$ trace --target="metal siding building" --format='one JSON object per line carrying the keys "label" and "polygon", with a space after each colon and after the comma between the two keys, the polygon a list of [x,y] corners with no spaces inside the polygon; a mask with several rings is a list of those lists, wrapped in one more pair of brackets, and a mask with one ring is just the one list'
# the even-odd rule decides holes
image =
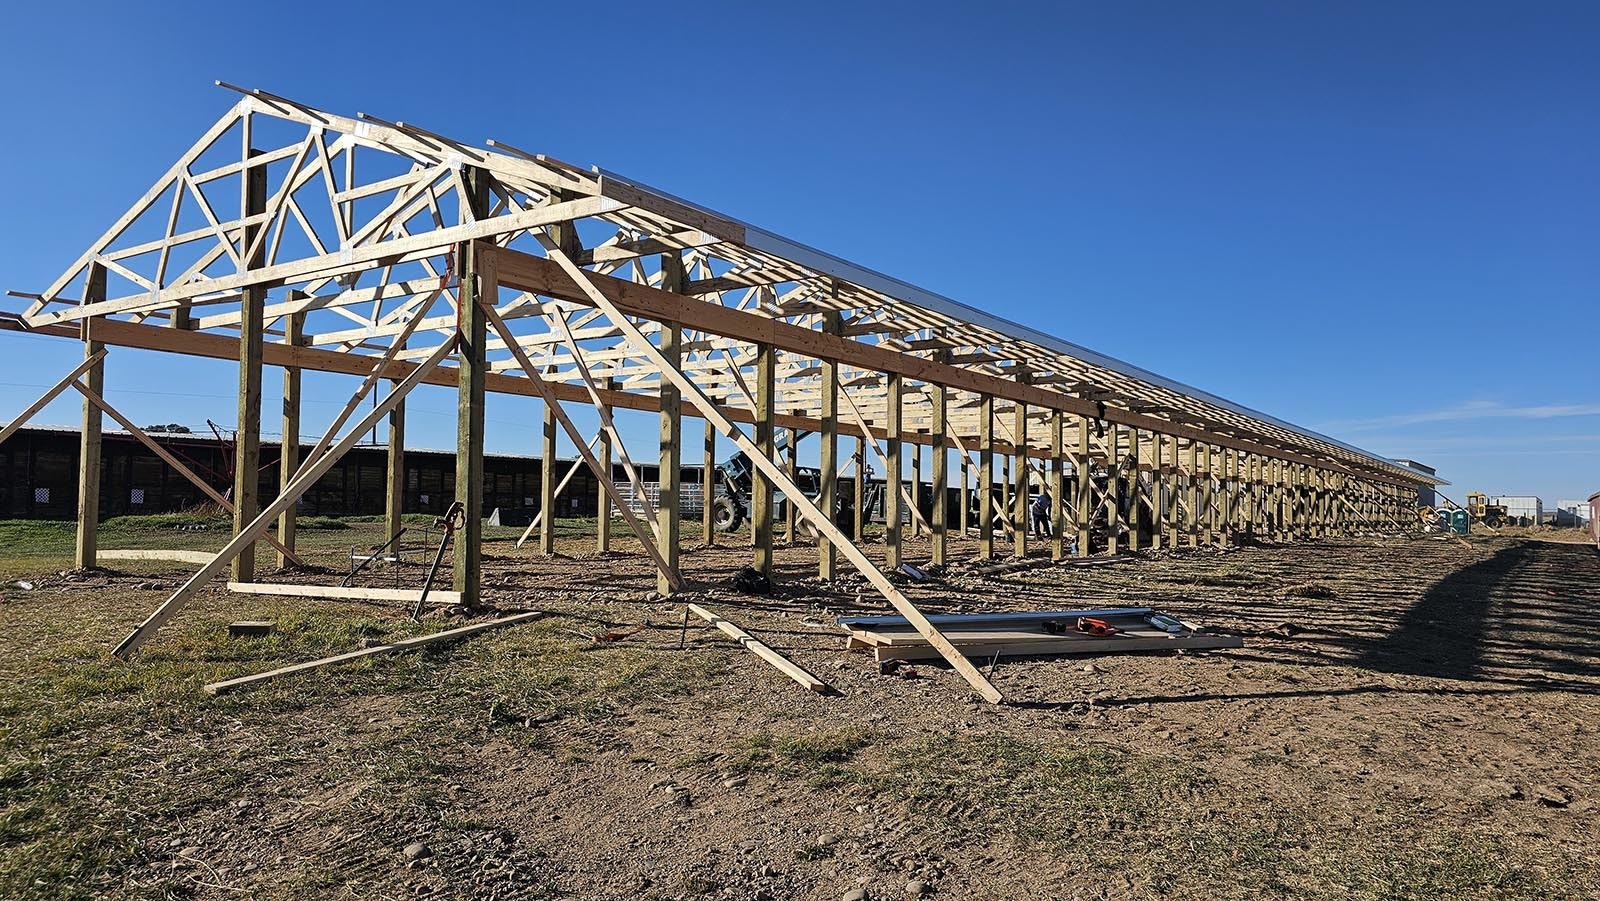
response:
{"label": "metal siding building", "polygon": [[1489,502],[1493,504],[1505,506],[1509,517],[1519,525],[1539,525],[1543,519],[1543,509],[1541,499],[1535,496],[1492,496]]}

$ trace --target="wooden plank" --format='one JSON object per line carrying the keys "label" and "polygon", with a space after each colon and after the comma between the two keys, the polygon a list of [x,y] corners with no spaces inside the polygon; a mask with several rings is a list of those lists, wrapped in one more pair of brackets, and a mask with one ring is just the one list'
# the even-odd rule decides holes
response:
{"label": "wooden plank", "polygon": [[[229,590],[237,593],[278,596],[288,596],[342,600],[376,600],[415,603],[422,589],[402,589],[257,582],[249,583],[229,582],[227,586]],[[442,604],[460,604],[460,592],[435,589],[428,592],[428,602],[438,602]]]}
{"label": "wooden plank", "polygon": [[689,610],[733,639],[746,649],[760,657],[803,686],[817,693],[828,693],[831,689],[818,678],[783,655],[760,641],[736,625],[698,605],[689,604]]}
{"label": "wooden plank", "polygon": [[[1098,617],[1115,616],[1144,616],[1155,612],[1152,608],[1144,607],[1128,608],[1109,608],[1049,611],[1015,611],[984,614],[927,614],[928,621],[937,624],[1037,622],[1086,616]],[[901,616],[873,616],[869,617],[841,617],[836,619],[837,623],[848,628],[865,628],[909,626],[908,620]]]}
{"label": "wooden plank", "polygon": [[[979,644],[957,645],[957,649],[963,654],[976,660],[986,661],[995,657],[1117,654],[1139,651],[1226,649],[1244,647],[1239,637],[1199,635],[1186,638],[1113,638],[1096,639],[1092,645],[1087,642],[1069,644],[1058,641],[1028,642],[993,645]],[[942,656],[931,646],[879,646],[874,649],[875,660],[925,660]]]}
{"label": "wooden plank", "polygon": [[503,628],[527,622],[545,614],[535,611],[412,638],[247,676],[222,681],[205,685],[207,694],[219,695],[287,676],[368,657],[408,651],[425,646],[467,637],[485,631]]}
{"label": "wooden plank", "polygon": [[210,563],[215,557],[214,553],[198,551],[159,549],[101,549],[98,557],[103,560],[146,561],[171,561],[203,564]]}

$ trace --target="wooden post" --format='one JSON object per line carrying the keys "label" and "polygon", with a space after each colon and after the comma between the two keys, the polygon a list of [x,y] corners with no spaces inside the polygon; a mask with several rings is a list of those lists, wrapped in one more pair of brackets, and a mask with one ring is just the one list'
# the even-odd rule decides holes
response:
{"label": "wooden post", "polygon": [[[389,416],[388,433],[388,449],[386,473],[386,508],[385,512],[386,538],[393,540],[399,535],[403,525],[406,480],[405,457],[405,405],[403,401],[394,407]],[[398,554],[398,542],[394,551]],[[397,382],[391,382],[392,389]]]}
{"label": "wooden post", "polygon": [[1164,480],[1166,490],[1165,507],[1166,545],[1170,549],[1178,548],[1181,520],[1180,497],[1181,480],[1179,452],[1180,440],[1177,436],[1163,439],[1163,445],[1170,444],[1164,456],[1166,461],[1166,470]]}
{"label": "wooden post", "polygon": [[1077,557],[1089,557],[1091,550],[1094,488],[1093,484],[1089,419],[1085,416],[1077,416],[1078,443],[1077,454],[1074,463],[1077,479],[1076,523],[1077,527]]}
{"label": "wooden post", "polygon": [[[598,461],[601,472],[597,474],[597,524],[596,545],[598,553],[608,553],[611,549],[611,505],[609,495],[603,481],[611,478],[613,466],[613,449],[610,431],[602,427],[599,431]],[[547,502],[544,497],[542,480],[541,485],[541,503]],[[547,509],[543,519],[549,519],[553,512]],[[550,495],[553,499],[554,493],[553,489]],[[547,421],[546,429],[551,425]]]}
{"label": "wooden post", "polygon": [[1111,422],[1105,430],[1109,478],[1103,504],[1107,528],[1107,554],[1114,556],[1119,553],[1120,543],[1119,527],[1123,524],[1124,470],[1121,454],[1121,426]]}
{"label": "wooden post", "polygon": [[[558,513],[556,496],[558,459],[557,437],[558,433],[558,422],[552,403],[544,403],[541,434],[541,476],[540,507],[543,512],[541,519],[539,548],[542,555],[549,556],[555,554],[555,530]],[[609,472],[604,476],[609,479]]]}
{"label": "wooden post", "polygon": [[970,525],[970,516],[974,499],[972,488],[971,460],[966,454],[962,452],[960,459],[961,486],[959,494],[958,527],[960,537],[964,540],[968,539],[968,532]]}
{"label": "wooden post", "polygon": [[1151,460],[1149,490],[1149,507],[1151,523],[1151,549],[1158,550],[1163,549],[1165,522],[1163,496],[1165,477],[1163,469],[1164,461],[1165,436],[1153,431],[1150,436],[1150,448]]}
{"label": "wooden post", "polygon": [[[259,444],[260,440],[264,311],[267,288],[252,285],[240,293],[240,316],[238,418],[235,440],[235,467],[233,532],[236,537],[256,518],[259,505]],[[267,171],[265,165],[252,165],[245,170],[242,212],[246,218],[265,213],[267,196]],[[241,270],[261,268],[266,265],[266,241],[250,251],[262,226],[258,223],[241,229],[240,250],[250,254],[243,262]],[[232,561],[232,581],[253,582],[255,569],[255,547],[251,542]],[[259,154],[252,147],[247,153],[251,158]]]}
{"label": "wooden post", "polygon": [[980,398],[978,498],[979,536],[979,556],[984,559],[993,559],[995,555],[994,540],[994,518],[995,514],[993,493],[994,477],[993,459],[994,425],[994,408],[992,396],[985,394]]}
{"label": "wooden post", "polygon": [[1129,477],[1128,525],[1130,529],[1128,546],[1130,551],[1141,551],[1144,546],[1141,527],[1142,522],[1145,518],[1144,504],[1146,494],[1144,489],[1139,467],[1140,443],[1140,431],[1135,427],[1129,427],[1127,431],[1128,437],[1128,463]]}
{"label": "wooden post", "polygon": [[[932,565],[945,565],[948,561],[948,523],[949,519],[948,500],[949,451],[948,447],[947,390],[942,384],[935,383],[930,386],[932,454],[931,464],[932,492],[932,540],[931,561]],[[947,352],[938,352],[934,358],[941,361],[948,358]]]}
{"label": "wooden post", "polygon": [[[1029,474],[1027,423],[1027,406],[1019,401],[1013,407],[1013,428],[1015,451],[1014,492],[1012,508],[1012,516],[1014,521],[1013,544],[1013,554],[1020,559],[1027,556],[1030,525],[1029,496],[1030,479]],[[1026,383],[1026,376],[1018,375],[1019,381]]]}
{"label": "wooden post", "polygon": [[715,545],[715,532],[714,513],[717,482],[716,431],[712,422],[706,420],[704,424],[705,431],[702,482],[702,523],[704,544],[709,547]]}
{"label": "wooden post", "polygon": [[866,495],[866,438],[857,438],[855,456],[856,466],[853,487],[853,501],[854,517],[852,538],[857,545],[863,543],[866,517],[865,503]]}
{"label": "wooden post", "polygon": [[885,375],[886,394],[885,439],[887,462],[885,500],[885,568],[892,570],[898,568],[901,563],[902,533],[901,529],[903,473],[902,422],[903,409],[902,378],[897,372]]}
{"label": "wooden post", "polygon": [[[279,464],[279,492],[283,491],[299,469],[300,461],[299,453],[302,373],[298,367],[286,366],[283,370],[282,422]],[[279,516],[277,561],[279,569],[287,568],[295,562],[285,552],[294,553],[297,527],[296,510],[296,503],[289,504]],[[294,313],[284,318],[284,344],[294,346],[304,342],[305,313]],[[302,296],[296,291],[292,296]]]}
{"label": "wooden post", "polygon": [[[681,542],[681,479],[682,459],[681,394],[669,379],[662,377],[658,386],[660,435],[659,480],[657,515],[657,542],[662,557],[670,571],[675,572],[679,569]],[[658,347],[667,363],[675,369],[681,368],[683,336],[681,325],[673,321],[662,321]],[[661,278],[660,289],[680,294],[687,280],[681,253],[675,250],[660,256]],[[664,597],[674,593],[668,571],[657,569],[657,593]]]}
{"label": "wooden post", "polygon": [[[81,569],[96,568],[98,556],[98,536],[102,467],[102,412],[87,396],[83,400],[81,425],[78,491],[78,513],[75,548],[75,566]],[[85,359],[95,361],[81,378],[91,390],[98,394],[104,393],[104,345],[92,337],[96,318],[89,318],[82,321]],[[92,263],[88,269],[84,300],[85,304],[101,302],[106,299],[106,270],[101,264]]]}
{"label": "wooden post", "polygon": [[1197,440],[1191,439],[1188,450],[1187,460],[1189,474],[1186,487],[1186,500],[1188,509],[1187,526],[1190,547],[1197,547],[1201,544],[1200,532],[1201,514],[1199,444]]}
{"label": "wooden post", "polygon": [[1066,529],[1065,512],[1066,471],[1065,450],[1065,415],[1060,409],[1051,411],[1051,476],[1049,481],[1052,560],[1059,562],[1065,558],[1065,533]]}
{"label": "wooden post", "polygon": [[[493,304],[498,295],[498,275],[492,249],[476,242],[465,242],[457,248],[457,263],[460,268],[458,295],[458,401],[455,499],[463,505],[464,525],[453,537],[453,588],[460,593],[463,606],[474,609],[480,606],[480,574],[484,492],[483,488],[484,420],[487,329],[486,317],[480,308],[480,297]],[[462,173],[470,211],[477,220],[487,219],[489,212],[491,175],[477,166],[466,166]],[[546,529],[553,523],[553,511],[546,507],[543,519]],[[551,460],[542,461],[547,469]]]}
{"label": "wooden post", "polygon": [[[785,474],[791,483],[798,484],[798,447],[799,441],[798,430],[788,429],[789,440],[784,452],[785,466]],[[789,501],[785,495],[786,501],[784,507],[785,542],[791,545],[798,543],[797,526],[797,505]]]}
{"label": "wooden post", "polygon": [[911,449],[912,453],[911,465],[910,493],[910,505],[913,512],[911,525],[913,537],[921,537],[922,527],[922,521],[920,514],[922,507],[922,484],[921,480],[922,464],[922,444],[913,442]]}
{"label": "wooden post", "polygon": [[[772,462],[775,448],[774,422],[776,384],[776,351],[770,343],[758,343],[756,347],[756,377],[755,444],[759,453]],[[773,481],[762,469],[756,468],[752,475],[752,503],[754,558],[754,568],[770,578],[773,566],[774,496]]]}
{"label": "wooden post", "polygon": [[[818,505],[831,518],[837,519],[838,501],[838,440],[837,431],[839,364],[835,360],[823,359],[821,363],[820,408],[820,489]],[[837,550],[826,534],[819,532],[818,543],[819,565],[819,578],[831,580],[837,578]],[[842,329],[842,316],[838,311],[823,311],[821,329],[825,334],[838,334]]]}

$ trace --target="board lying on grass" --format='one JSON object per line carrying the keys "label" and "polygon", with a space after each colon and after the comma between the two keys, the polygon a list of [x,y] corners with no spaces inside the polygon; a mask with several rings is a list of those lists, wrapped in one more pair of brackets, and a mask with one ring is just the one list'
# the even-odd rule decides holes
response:
{"label": "board lying on grass", "polygon": [[[986,614],[952,614],[930,617],[963,655],[977,660],[1034,655],[1100,655],[1131,652],[1184,649],[1193,650],[1243,647],[1239,637],[1206,634],[1187,622],[1179,632],[1168,632],[1151,623],[1148,618],[1157,613],[1149,608],[1114,608],[1108,609]],[[939,657],[908,624],[897,617],[840,618],[839,623],[848,629],[847,648],[871,648],[877,660],[918,660]],[[1119,630],[1114,635],[1098,636],[1069,630],[1080,617],[1093,617]],[[1069,631],[1060,634],[1047,630],[1046,623],[1065,623]]]}

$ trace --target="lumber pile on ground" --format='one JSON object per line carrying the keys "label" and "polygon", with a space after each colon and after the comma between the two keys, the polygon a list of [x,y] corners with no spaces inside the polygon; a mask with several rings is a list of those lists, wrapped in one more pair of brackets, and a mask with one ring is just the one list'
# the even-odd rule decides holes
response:
{"label": "lumber pile on ground", "polygon": [[[1169,632],[1151,623],[1150,617],[1160,615],[1150,608],[1114,608],[1110,609],[934,615],[929,617],[963,655],[982,662],[999,657],[1042,655],[1098,655],[1157,650],[1238,648],[1244,644],[1239,637],[1207,634],[1185,622],[1179,631]],[[847,648],[871,648],[877,661],[931,659],[940,656],[902,617],[839,618],[838,622],[848,630]],[[1096,618],[1117,630],[1115,634],[1099,636],[1071,630],[1080,617]],[[1067,631],[1051,631],[1057,628],[1064,623]]]}

